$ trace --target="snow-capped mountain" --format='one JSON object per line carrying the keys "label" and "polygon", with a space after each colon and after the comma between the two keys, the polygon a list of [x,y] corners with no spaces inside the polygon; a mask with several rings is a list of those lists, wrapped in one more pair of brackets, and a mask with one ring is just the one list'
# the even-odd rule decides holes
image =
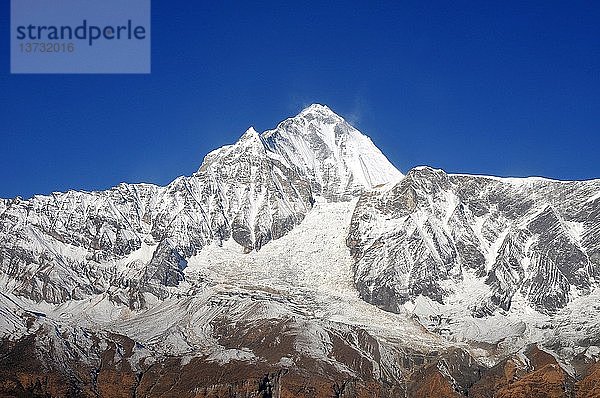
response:
{"label": "snow-capped mountain", "polygon": [[600,354],[600,310],[597,305],[600,264],[600,181],[561,182],[537,178],[514,179],[448,174],[424,166],[402,175],[370,140],[326,106],[314,104],[261,135],[250,127],[237,142],[209,153],[193,176],[178,178],[164,188],[149,184],[122,184],[105,192],[70,192],[0,201],[0,395],[17,396],[356,397],[513,396],[515,388],[540,388],[591,396],[597,379],[596,360]]}

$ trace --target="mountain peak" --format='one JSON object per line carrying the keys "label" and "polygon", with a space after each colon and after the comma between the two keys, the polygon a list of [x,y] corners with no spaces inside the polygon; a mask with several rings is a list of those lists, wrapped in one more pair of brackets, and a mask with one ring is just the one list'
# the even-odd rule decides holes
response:
{"label": "mountain peak", "polygon": [[242,136],[243,137],[247,135],[252,136],[258,136],[258,133],[253,126],[250,126],[245,132]]}
{"label": "mountain peak", "polygon": [[242,143],[247,142],[261,142],[261,139],[259,134],[255,129],[255,128],[251,126],[244,133],[240,138],[238,142]]}
{"label": "mountain peak", "polygon": [[335,114],[333,115],[339,116],[326,105],[315,103],[313,103],[307,107],[302,110],[299,114],[300,115],[311,113],[330,114]]}
{"label": "mountain peak", "polygon": [[319,104],[315,103],[305,108],[299,113],[294,117],[286,120],[296,121],[300,121],[302,123],[320,122],[331,123],[335,123],[346,122],[343,117],[336,113],[330,108],[326,105]]}
{"label": "mountain peak", "polygon": [[227,145],[223,146],[208,153],[205,157],[198,171],[199,172],[205,171],[212,166],[220,167],[218,161],[228,158],[231,159],[235,159],[244,153],[251,153],[265,155],[265,147],[262,139],[257,131],[251,125],[235,144]]}
{"label": "mountain peak", "polygon": [[399,179],[403,176],[388,160],[366,135],[356,129],[325,105],[313,104],[300,112],[297,116],[284,120],[274,129],[263,132],[261,137],[268,150],[286,161],[289,166],[298,170],[309,178],[313,192],[330,200],[347,200],[358,195],[364,190]]}
{"label": "mountain peak", "polygon": [[223,147],[208,154],[200,169],[205,170],[213,163],[219,167],[215,162],[226,158],[230,160],[249,154],[271,158],[283,163],[287,168],[304,177],[315,195],[334,201],[345,201],[357,197],[361,192],[399,179],[403,176],[389,161],[370,139],[352,126],[325,105],[313,104],[303,110],[296,116],[285,120],[278,124],[276,128],[259,134],[253,127],[248,128],[236,144]]}

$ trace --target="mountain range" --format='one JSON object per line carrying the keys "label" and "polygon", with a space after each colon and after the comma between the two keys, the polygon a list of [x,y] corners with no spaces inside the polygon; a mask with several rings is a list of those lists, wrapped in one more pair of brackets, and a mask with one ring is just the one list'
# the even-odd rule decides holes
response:
{"label": "mountain range", "polygon": [[0,395],[10,397],[461,397],[600,397],[600,180],[559,181],[535,177],[515,178],[453,174],[429,167],[416,167],[402,174],[368,138],[325,105],[314,104],[262,134],[250,127],[235,144],[224,146],[207,154],[197,172],[163,186],[124,183],[105,191],[71,191],[29,198],[0,199]]}

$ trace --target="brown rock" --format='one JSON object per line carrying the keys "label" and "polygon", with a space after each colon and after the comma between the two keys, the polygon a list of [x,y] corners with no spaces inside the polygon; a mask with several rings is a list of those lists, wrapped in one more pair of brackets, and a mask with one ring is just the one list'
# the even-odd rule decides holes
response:
{"label": "brown rock", "polygon": [[576,383],[576,398],[596,398],[600,397],[600,363],[594,363],[588,370],[586,375],[583,379]]}

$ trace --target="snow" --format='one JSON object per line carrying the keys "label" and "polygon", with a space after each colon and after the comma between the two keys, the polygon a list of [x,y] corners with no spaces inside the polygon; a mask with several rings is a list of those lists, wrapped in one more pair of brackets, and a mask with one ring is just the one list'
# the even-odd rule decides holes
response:
{"label": "snow", "polygon": [[[489,245],[485,254],[486,264],[486,271],[492,270],[494,264],[495,264],[499,254],[500,249],[507,236],[510,231],[507,227],[505,230],[500,233],[494,242]],[[481,234],[479,236],[480,241],[485,242],[485,240]]]}
{"label": "snow", "polygon": [[207,358],[206,360],[216,362],[220,365],[226,364],[232,361],[250,361],[256,359],[256,357],[250,349],[246,348],[240,349],[226,349],[221,351],[217,351],[211,354]]}
{"label": "snow", "polygon": [[[18,227],[23,227],[28,239],[22,243],[34,253],[51,253],[57,264],[44,272],[53,285],[72,291],[91,282],[104,293],[66,302],[56,291],[49,298],[63,303],[58,305],[19,299],[13,311],[3,314],[0,330],[15,335],[20,327],[18,312],[32,309],[43,312],[49,323],[124,334],[162,352],[185,354],[199,350],[212,350],[217,361],[252,357],[222,348],[212,337],[211,322],[223,318],[247,321],[301,316],[307,326],[298,331],[298,347],[315,355],[326,355],[327,351],[303,342],[312,342],[312,334],[324,335],[327,322],[347,323],[385,332],[408,341],[411,334],[422,334],[419,325],[400,316],[386,313],[360,300],[353,286],[352,261],[344,241],[355,201],[329,204],[322,198],[301,224],[285,236],[250,254],[231,239],[220,246],[209,234],[214,225],[207,215],[216,214],[226,218],[216,220],[228,224],[237,216],[248,226],[253,242],[258,231],[268,231],[274,218],[301,217],[311,209],[307,197],[283,197],[271,203],[267,200],[275,196],[263,182],[278,175],[277,193],[295,191],[297,187],[280,186],[287,176],[270,159],[286,164],[291,169],[301,171],[300,178],[312,178],[331,197],[356,196],[360,191],[399,179],[402,175],[367,138],[325,106],[314,104],[295,117],[281,123],[275,131],[279,140],[266,146],[270,131],[261,135],[251,126],[236,144],[223,147],[208,154],[198,172],[190,177],[179,177],[166,187],[122,184],[106,192],[69,192],[37,197],[14,207]],[[162,301],[146,291],[143,296],[148,308],[139,312],[117,304],[110,297],[128,298],[123,286],[138,280],[157,249],[156,236],[165,234],[155,224],[165,222],[173,233],[164,237],[173,248],[198,242],[189,242],[189,231],[193,228],[209,231],[198,240],[209,245],[189,260],[185,280],[176,288],[169,288],[172,296]],[[74,264],[88,264],[92,256],[108,254],[102,249],[86,247],[88,236],[101,236],[112,244],[118,240],[135,241],[138,248],[123,256],[110,255],[100,263],[93,263],[92,275],[72,269]],[[58,235],[71,233],[77,228],[74,244],[63,243],[47,233],[47,229],[58,230]],[[26,271],[32,274],[40,273],[40,265],[31,263]],[[88,222],[91,217],[108,220],[96,226]],[[3,286],[14,288],[15,280],[6,277]],[[53,217],[47,216],[49,208]]]}
{"label": "snow", "polygon": [[567,221],[561,220],[561,225],[562,225],[573,242],[580,243],[584,234],[585,230],[585,226],[583,222]]}
{"label": "snow", "polygon": [[600,347],[596,346],[589,346],[585,351],[585,356],[588,358],[592,359],[597,360],[600,355]]}
{"label": "snow", "polygon": [[[396,200],[403,204],[407,197],[400,197],[402,191],[382,189],[365,199],[355,211],[357,230],[353,236],[360,240],[356,248],[364,248],[356,269],[368,288],[374,289],[380,284],[407,287],[407,279],[414,276],[413,270],[419,259],[406,261],[405,251],[411,253],[410,239],[418,239],[419,252],[432,257],[437,264],[431,267],[432,274],[439,267],[448,266],[443,257],[457,243],[474,243],[484,257],[485,265],[474,274],[458,260],[454,260],[445,277],[437,280],[443,293],[443,304],[421,295],[403,305],[403,309],[416,315],[429,330],[445,337],[450,341],[468,344],[473,355],[489,365],[531,343],[538,343],[546,348],[555,347],[554,355],[566,364],[576,352],[571,347],[578,347],[582,339],[577,333],[557,332],[554,328],[560,318],[576,323],[581,321],[580,330],[585,330],[590,341],[597,340],[599,333],[590,331],[597,325],[597,313],[584,320],[577,312],[590,298],[584,292],[573,287],[567,306],[554,315],[544,315],[530,307],[531,298],[516,292],[508,312],[496,306],[493,315],[475,319],[474,314],[481,315],[482,304],[489,303],[493,288],[484,282],[499,256],[502,245],[508,237],[511,243],[510,250],[524,274],[523,278],[508,269],[507,276],[517,280],[514,288],[518,291],[536,270],[530,266],[532,245],[539,241],[539,237],[528,230],[532,221],[550,207],[562,225],[560,234],[567,234],[576,247],[584,251],[591,248],[584,238],[590,227],[577,213],[589,197],[590,192],[596,192],[599,181],[583,182],[560,182],[536,177],[524,178],[504,178],[489,176],[473,176],[466,174],[449,174],[439,186],[437,177],[444,177],[444,171],[421,166],[408,173],[412,178],[402,183],[417,199],[409,201],[409,209],[394,214],[393,204]],[[474,342],[498,345],[498,351],[476,351]],[[507,209],[504,199],[510,199],[513,194],[525,202],[522,208],[517,200]],[[480,184],[483,179],[496,180],[499,184]],[[419,172],[431,170],[440,174],[430,179],[429,174]],[[513,280],[496,275],[504,283],[513,284]],[[468,182],[451,177],[469,177]],[[461,205],[462,214],[453,213]],[[369,251],[376,243],[378,252]],[[592,292],[592,296],[600,294],[599,290]],[[580,274],[588,277],[583,269]]]}
{"label": "snow", "polygon": [[600,199],[600,191],[598,192],[587,200],[587,202],[593,202],[599,199]]}
{"label": "snow", "polygon": [[535,176],[525,177],[504,177],[489,175],[468,174],[464,173],[453,173],[449,176],[454,176],[476,178],[483,178],[505,183],[509,183],[515,186],[519,186],[532,185],[538,183],[572,183],[572,181],[568,181],[552,179],[544,177]]}

